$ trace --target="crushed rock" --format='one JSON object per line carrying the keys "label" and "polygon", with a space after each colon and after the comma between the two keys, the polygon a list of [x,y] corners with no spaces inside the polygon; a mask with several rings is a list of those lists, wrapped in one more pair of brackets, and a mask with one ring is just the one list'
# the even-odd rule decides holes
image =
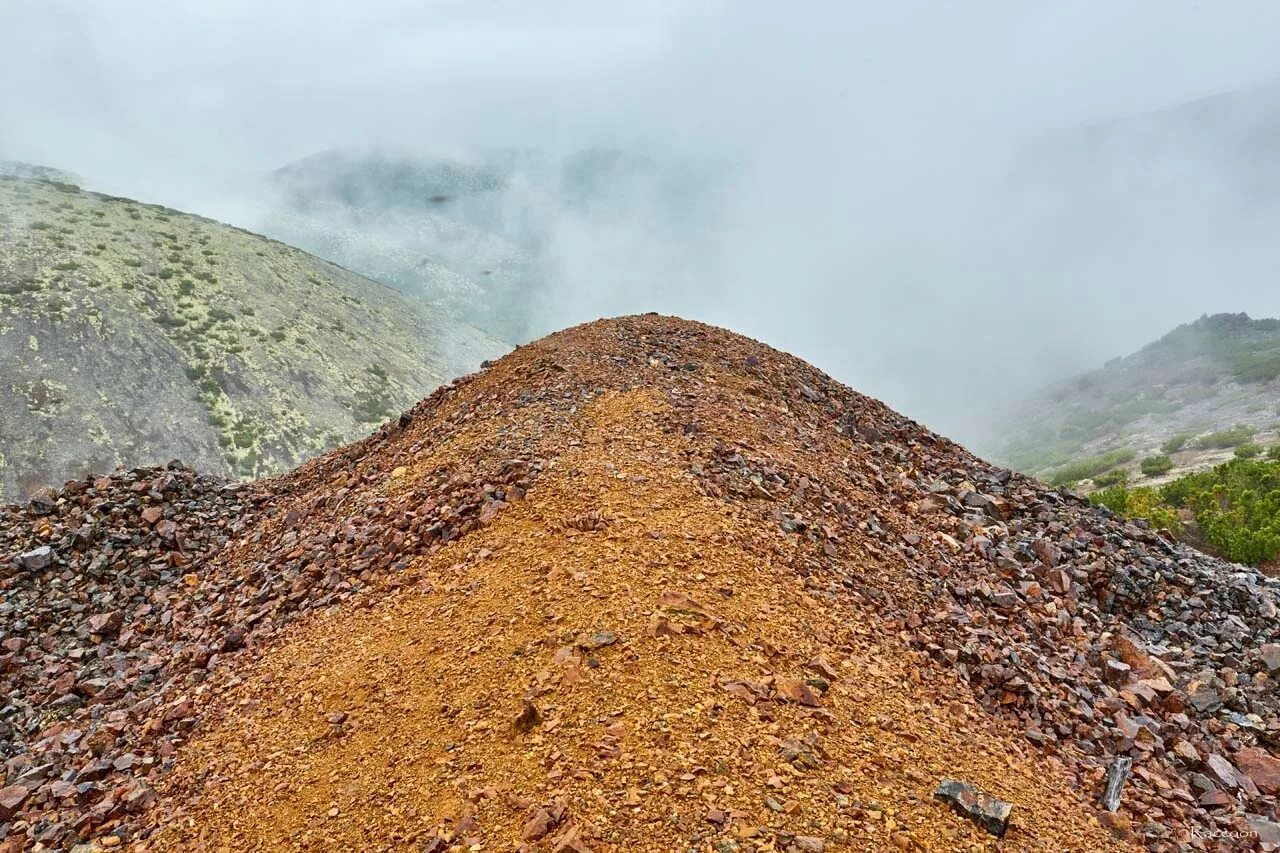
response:
{"label": "crushed rock", "polygon": [[[649,315],[586,324],[519,349],[481,373],[444,388],[374,435],[279,478],[231,492],[181,469],[112,475],[0,516],[0,605],[40,614],[5,624],[0,669],[8,701],[4,786],[28,791],[0,821],[0,851],[110,837],[135,849],[466,849],[788,851],[993,849],[994,838],[932,797],[940,778],[962,779],[1013,807],[1003,850],[1212,849],[1210,836],[1263,840],[1275,822],[1276,690],[1269,645],[1278,642],[1277,582],[1200,554],[1090,507],[1077,497],[994,467],[788,355],[713,327]],[[1112,758],[1134,759],[1115,815],[1098,803]],[[44,569],[25,569],[22,557],[46,544],[57,557]],[[90,509],[96,538],[76,540]],[[152,481],[177,477],[172,496]]]}

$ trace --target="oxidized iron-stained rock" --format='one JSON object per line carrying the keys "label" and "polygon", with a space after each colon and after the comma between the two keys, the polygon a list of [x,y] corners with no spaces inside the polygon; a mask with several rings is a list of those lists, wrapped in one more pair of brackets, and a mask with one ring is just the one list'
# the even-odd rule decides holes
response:
{"label": "oxidized iron-stained rock", "polygon": [[952,806],[955,811],[969,818],[996,837],[1002,837],[1007,829],[1012,808],[1011,804],[997,799],[980,791],[970,783],[948,779],[941,782],[934,794],[935,798]]}
{"label": "oxidized iron-stained rock", "polygon": [[1271,795],[1280,794],[1280,759],[1258,747],[1249,747],[1240,750],[1234,755],[1238,771],[1248,777],[1261,792]]}
{"label": "oxidized iron-stained rock", "polygon": [[[25,505],[0,508],[0,785],[28,790],[0,827],[16,847],[64,848],[106,824],[127,837],[145,827],[150,788],[204,717],[210,686],[294,622],[404,581],[415,561],[456,546],[519,504],[564,451],[559,424],[590,401],[623,389],[644,388],[662,399],[661,433],[679,452],[682,477],[756,526],[761,541],[786,547],[781,560],[813,607],[857,606],[869,634],[899,640],[925,666],[956,676],[968,715],[980,707],[1027,733],[1026,749],[1050,751],[1094,809],[1117,758],[1135,760],[1110,826],[1124,828],[1152,850],[1177,850],[1203,831],[1249,832],[1249,822],[1278,823],[1271,762],[1280,741],[1280,580],[1214,559],[1108,514],[1072,494],[990,465],[878,403],[845,388],[802,362],[719,330],[656,316],[597,323],[516,351],[500,386],[471,376],[446,387],[365,439],[274,480],[241,487],[175,465],[76,480]],[[767,628],[716,623],[717,607],[736,595],[730,572],[694,600],[674,594],[658,602],[648,636],[608,645],[603,625],[625,632],[619,622],[548,623],[544,642],[568,651],[552,677],[580,678],[646,641],[742,642],[744,660],[768,661],[771,669],[709,674],[706,707],[742,702],[762,718],[812,714],[816,727],[840,724],[841,692],[859,680],[829,649],[790,660],[767,644]],[[597,508],[580,507],[547,523],[584,518],[570,536],[607,543],[613,529]],[[435,455],[449,435],[500,422],[455,459]],[[534,696],[553,727],[557,702],[531,685],[505,685],[495,696]],[[614,739],[597,747],[604,757],[630,748]],[[698,566],[669,567],[673,587]],[[681,530],[654,528],[654,542],[681,537]],[[727,803],[715,802],[729,827],[740,822]],[[520,709],[499,702],[505,728]],[[770,791],[783,809],[799,807],[781,792]],[[791,769],[822,755],[801,750]],[[355,725],[325,726],[336,738]],[[39,822],[56,811],[57,829]]]}

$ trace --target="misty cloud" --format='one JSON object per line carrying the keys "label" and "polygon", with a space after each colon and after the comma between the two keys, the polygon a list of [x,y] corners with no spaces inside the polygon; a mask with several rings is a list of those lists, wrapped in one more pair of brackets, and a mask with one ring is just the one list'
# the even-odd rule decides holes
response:
{"label": "misty cloud", "polygon": [[[557,163],[584,151],[621,151],[655,163],[586,208],[534,181],[512,183],[509,222],[537,223],[546,290],[527,307],[534,334],[606,314],[659,309],[726,325],[808,358],[838,377],[957,437],[978,442],[990,411],[1027,387],[1132,349],[1203,312],[1280,313],[1279,195],[1265,180],[1280,173],[1266,146],[1224,148],[1280,114],[1280,86],[1254,87],[1280,75],[1272,38],[1280,13],[1273,4],[1079,3],[1051,8],[1012,3],[813,4],[793,10],[766,3],[558,3],[551,9],[497,2],[250,3],[245,0],[180,7],[144,0],[89,5],[58,0],[10,0],[0,11],[0,78],[5,81],[0,155],[85,174],[90,186],[255,225],[262,213],[251,190],[267,171],[327,149],[374,149],[471,162],[494,150],[540,150]],[[1200,113],[1155,111],[1237,88],[1247,92]]]}

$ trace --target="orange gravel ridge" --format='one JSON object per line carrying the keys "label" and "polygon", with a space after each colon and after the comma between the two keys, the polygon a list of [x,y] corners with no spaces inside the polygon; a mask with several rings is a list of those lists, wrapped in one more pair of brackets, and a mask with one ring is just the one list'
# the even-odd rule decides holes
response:
{"label": "orange gravel ridge", "polygon": [[[83,851],[521,851],[541,853],[843,853],[847,851],[1061,851],[1272,849],[1276,791],[1275,585],[1097,512],[1076,497],[997,468],[798,360],[737,334],[674,318],[646,315],[587,323],[528,345],[437,392],[369,437],[243,492],[213,489],[177,469],[76,485],[8,524],[35,532],[12,540],[17,565],[93,559],[79,517],[111,507],[138,555],[158,549],[143,578],[163,586],[125,589],[74,651],[74,660],[116,660],[144,639],[143,664],[63,708],[41,682],[40,638],[14,646],[30,720],[9,767],[13,807],[0,813],[0,853],[54,848],[75,833]],[[933,796],[943,779],[966,781],[1013,807],[1002,839]],[[1134,760],[1115,813],[1098,802],[1116,756]],[[194,535],[215,516],[220,537]],[[44,594],[18,574],[12,588]]]}

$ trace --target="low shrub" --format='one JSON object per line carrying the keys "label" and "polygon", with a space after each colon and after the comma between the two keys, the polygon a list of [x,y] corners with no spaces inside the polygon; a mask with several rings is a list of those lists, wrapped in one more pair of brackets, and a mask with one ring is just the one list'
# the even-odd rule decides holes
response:
{"label": "low shrub", "polygon": [[1126,469],[1120,468],[1093,477],[1092,479],[1095,486],[1103,488],[1126,484],[1129,479],[1129,473]]}
{"label": "low shrub", "polygon": [[1076,461],[1060,467],[1050,474],[1049,481],[1052,485],[1060,486],[1086,479],[1094,479],[1098,475],[1131,461],[1136,456],[1136,452],[1131,450],[1113,450],[1096,456]]}
{"label": "low shrub", "polygon": [[1140,470],[1145,476],[1152,477],[1161,475],[1170,471],[1173,467],[1173,460],[1167,455],[1158,455],[1144,458],[1140,464]]}
{"label": "low shrub", "polygon": [[1203,435],[1196,439],[1195,443],[1198,448],[1205,449],[1222,449],[1235,447],[1244,444],[1250,440],[1256,432],[1255,428],[1245,424],[1239,424],[1229,428]]}

